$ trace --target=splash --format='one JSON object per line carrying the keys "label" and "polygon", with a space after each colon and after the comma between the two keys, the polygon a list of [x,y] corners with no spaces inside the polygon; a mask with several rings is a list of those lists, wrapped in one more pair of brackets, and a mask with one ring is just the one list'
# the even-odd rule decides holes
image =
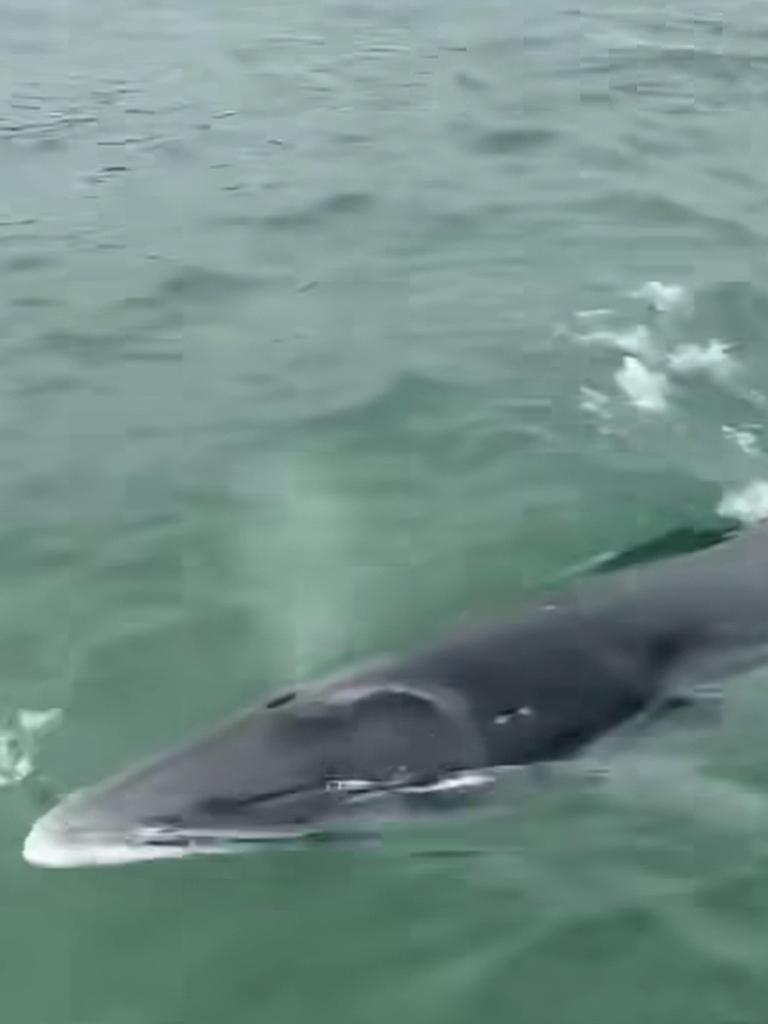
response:
{"label": "splash", "polygon": [[717,507],[717,511],[721,516],[734,518],[746,524],[753,524],[768,518],[768,480],[754,480],[741,489],[726,491]]}
{"label": "splash", "polygon": [[39,737],[53,728],[59,723],[62,712],[57,708],[41,710],[33,710],[21,709],[11,714],[0,728],[0,787],[18,784],[33,774],[35,767],[34,763]]}

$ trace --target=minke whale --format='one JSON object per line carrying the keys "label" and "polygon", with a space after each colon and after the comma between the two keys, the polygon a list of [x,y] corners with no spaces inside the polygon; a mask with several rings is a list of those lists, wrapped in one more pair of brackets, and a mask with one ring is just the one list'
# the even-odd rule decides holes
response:
{"label": "minke whale", "polygon": [[510,622],[472,629],[403,656],[386,657],[323,681],[275,694],[197,739],[104,782],[69,795],[34,824],[23,847],[26,860],[33,865],[60,867],[108,864],[238,850],[267,841],[342,835],[401,816],[439,813],[481,800],[493,788],[496,770],[566,759],[624,723],[658,714],[689,699],[694,686],[768,662],[768,525],[758,525],[702,550],[583,579],[525,608]]}

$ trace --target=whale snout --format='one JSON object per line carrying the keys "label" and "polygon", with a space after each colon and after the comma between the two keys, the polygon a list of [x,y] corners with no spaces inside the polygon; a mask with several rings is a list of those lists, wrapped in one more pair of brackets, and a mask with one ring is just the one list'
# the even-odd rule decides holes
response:
{"label": "whale snout", "polygon": [[445,708],[432,693],[369,681],[365,686],[317,692],[255,709],[180,749],[91,788],[72,793],[33,825],[22,850],[28,864],[45,867],[75,867],[183,857],[191,854],[232,852],[252,844],[295,839],[369,823],[373,814],[424,802],[427,793],[447,790],[445,782],[483,761],[469,725]]}

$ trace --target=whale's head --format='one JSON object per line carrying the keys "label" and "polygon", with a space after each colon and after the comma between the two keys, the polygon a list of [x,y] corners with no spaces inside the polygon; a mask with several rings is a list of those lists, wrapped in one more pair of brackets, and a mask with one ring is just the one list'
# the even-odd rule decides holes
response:
{"label": "whale's head", "polygon": [[338,682],[283,693],[180,748],[97,785],[72,793],[35,823],[24,845],[24,856],[30,864],[53,867],[81,866],[180,857],[195,853],[229,853],[257,843],[355,831],[394,814],[447,804],[485,783],[483,746],[463,698],[434,686],[411,684],[374,671]]}

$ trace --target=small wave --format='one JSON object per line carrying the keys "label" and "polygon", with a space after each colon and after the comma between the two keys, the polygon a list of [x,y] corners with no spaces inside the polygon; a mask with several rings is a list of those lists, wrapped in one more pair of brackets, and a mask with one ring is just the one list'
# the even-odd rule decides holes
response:
{"label": "small wave", "polygon": [[235,296],[251,293],[258,284],[253,278],[246,276],[202,266],[186,265],[176,269],[160,283],[149,301],[176,302],[191,304],[209,304],[215,301],[230,302]]}
{"label": "small wave", "polygon": [[615,374],[616,384],[632,405],[644,412],[660,413],[666,411],[668,404],[669,381],[665,374],[651,369],[639,358],[630,355],[625,357],[621,367]]}
{"label": "small wave", "polygon": [[518,127],[485,132],[474,140],[473,149],[479,153],[495,155],[520,154],[540,149],[558,140],[559,133],[546,129]]}
{"label": "small wave", "polygon": [[31,776],[35,769],[35,760],[38,738],[58,724],[62,713],[58,708],[40,710],[20,709],[10,715],[0,730],[0,788],[16,784]]}
{"label": "small wave", "polygon": [[305,228],[313,228],[331,218],[350,217],[367,213],[375,204],[374,196],[366,192],[337,192],[323,197],[316,201],[305,205],[290,207],[267,214],[261,218],[262,223],[270,228],[291,230]]}
{"label": "small wave", "polygon": [[584,411],[594,415],[599,419],[605,420],[610,418],[610,399],[606,394],[596,389],[586,386],[582,386],[580,393],[580,408]]}
{"label": "small wave", "polygon": [[768,518],[768,480],[757,479],[739,489],[730,489],[725,492],[717,507],[717,511],[721,516],[734,518],[746,524],[753,524]]}
{"label": "small wave", "polygon": [[615,398],[598,389],[583,385],[580,389],[579,407],[583,413],[592,418],[597,432],[604,436],[613,435],[617,433]]}

